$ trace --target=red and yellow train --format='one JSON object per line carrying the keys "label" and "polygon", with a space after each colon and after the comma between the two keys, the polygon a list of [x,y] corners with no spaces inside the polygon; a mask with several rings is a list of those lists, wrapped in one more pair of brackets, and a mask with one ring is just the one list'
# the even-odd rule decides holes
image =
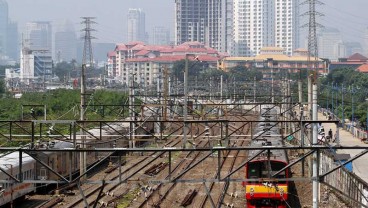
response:
{"label": "red and yellow train", "polygon": [[270,108],[262,108],[261,112],[260,121],[255,129],[254,136],[255,139],[251,141],[251,147],[260,148],[267,148],[261,153],[262,150],[253,150],[248,153],[248,158],[253,158],[245,167],[245,182],[243,182],[243,186],[245,186],[246,192],[245,196],[247,201],[247,208],[286,208],[288,203],[289,187],[289,182],[285,179],[291,177],[289,168],[285,168],[289,164],[287,154],[285,150],[278,149],[276,150],[271,147],[282,147],[283,145],[282,135],[280,133],[280,129],[275,121],[277,118],[277,110]]}

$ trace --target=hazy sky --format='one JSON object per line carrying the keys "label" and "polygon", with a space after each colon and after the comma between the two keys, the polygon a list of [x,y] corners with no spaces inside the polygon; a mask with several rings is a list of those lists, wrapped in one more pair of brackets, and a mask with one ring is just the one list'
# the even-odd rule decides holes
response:
{"label": "hazy sky", "polygon": [[173,31],[174,25],[174,0],[7,0],[9,7],[9,14],[10,18],[18,22],[20,32],[24,31],[25,23],[29,21],[52,21],[53,25],[53,30],[56,32],[65,20],[69,20],[74,23],[74,27],[78,32],[82,27],[80,17],[87,16],[97,17],[95,27],[98,31],[93,34],[98,38],[97,42],[123,42],[126,38],[126,33],[127,25],[126,21],[129,8],[141,8],[146,14],[146,30],[150,34],[152,26],[165,26]]}
{"label": "hazy sky", "polygon": [[[9,5],[9,13],[11,18],[19,23],[20,32],[24,31],[24,23],[30,21],[52,21],[54,26],[54,31],[56,31],[58,26],[67,19],[73,22],[74,26],[77,31],[82,28],[79,17],[84,16],[95,16],[98,23],[96,26],[97,31],[95,34],[99,42],[123,42],[126,37],[126,19],[128,8],[142,8],[146,15],[147,32],[151,32],[152,26],[167,26],[172,32],[171,36],[173,37],[174,21],[174,4],[175,0],[7,0]],[[324,13],[325,17],[318,17],[318,22],[327,27],[334,27],[339,29],[343,34],[345,40],[350,41],[361,41],[365,30],[368,26],[368,0],[320,0],[326,4],[318,7],[318,11]],[[301,21],[305,23],[307,19]]]}
{"label": "hazy sky", "polygon": [[318,10],[326,16],[318,18],[320,19],[317,21],[326,27],[331,27],[338,28],[342,32],[344,40],[349,41],[362,41],[364,34],[365,30],[368,26],[368,14],[367,10],[368,6],[368,0],[321,0],[325,4],[317,7],[319,7]]}

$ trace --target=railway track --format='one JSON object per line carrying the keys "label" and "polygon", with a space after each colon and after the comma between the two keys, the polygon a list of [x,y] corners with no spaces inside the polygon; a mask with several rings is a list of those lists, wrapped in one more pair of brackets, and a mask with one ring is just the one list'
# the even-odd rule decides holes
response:
{"label": "railway track", "polygon": [[[156,155],[153,153],[143,157],[139,156],[140,159],[130,166],[131,167],[126,168],[121,172],[119,172],[118,167],[114,168],[115,170],[110,171],[103,176],[103,179],[111,181],[118,180],[122,181],[118,183],[108,184],[103,186],[99,185],[91,185],[84,190],[83,191],[87,202],[84,201],[83,196],[79,196],[75,199],[68,203],[61,206],[62,207],[70,208],[75,207],[83,207],[95,205],[96,201],[100,201],[100,206],[107,206],[115,201],[122,196],[127,194],[129,187],[124,187],[123,190],[115,191],[122,184],[120,183],[126,182],[131,179],[139,172],[146,168],[150,164],[162,157],[167,152],[163,152]],[[165,146],[170,147],[174,147],[178,146],[180,142],[179,137],[176,137],[165,143]],[[122,177],[125,173],[126,177]],[[101,178],[101,175],[97,177]]]}
{"label": "railway track", "polygon": [[[142,208],[146,206],[146,202],[152,200],[157,194],[158,191],[159,193],[159,200],[151,205],[153,207],[160,207],[160,205],[166,198],[172,190],[176,187],[177,183],[173,183],[169,184],[168,183],[166,187],[163,186],[166,186],[162,183],[153,188],[155,191],[148,195],[145,199],[143,203],[142,203],[137,207]],[[201,153],[199,152],[190,152],[186,154],[184,158],[192,158],[192,162],[188,162],[188,160],[181,160],[174,168],[172,172],[172,173],[176,173],[179,170],[184,170],[188,168],[189,168],[193,161],[194,161],[198,158]],[[200,141],[198,144],[199,147],[203,147],[207,145],[209,141]],[[164,178],[167,180],[170,177],[168,176]],[[175,174],[174,176],[171,177],[175,177]]]}
{"label": "railway track", "polygon": [[[126,181],[133,177],[136,173],[142,170],[147,167],[147,165],[153,162],[157,159],[159,158],[167,152],[163,152],[155,156],[153,152],[149,155],[140,160],[131,166],[123,169],[125,170],[121,172],[121,175],[120,174],[117,170],[113,172],[113,176],[105,179],[108,179],[112,181],[114,180],[118,180],[120,176],[125,174],[129,174],[129,175],[123,178],[121,178],[121,182]],[[97,193],[101,190],[101,186],[96,186],[98,187],[93,188],[85,193],[85,198],[87,198],[88,204],[90,206],[94,204],[98,198],[96,194]],[[121,183],[118,183],[114,184],[110,184],[106,185],[103,189],[105,193],[107,192],[112,193],[117,187],[121,185]],[[77,207],[79,204],[83,202],[83,198],[79,197],[78,199],[64,207],[69,208]],[[173,146],[177,145],[180,142],[176,142]],[[148,160],[148,159],[152,157],[154,157],[152,159]],[[133,173],[128,173],[133,170]],[[115,196],[118,197],[120,196]]]}
{"label": "railway track", "polygon": [[[139,199],[128,206],[131,207],[146,207],[149,202],[150,207],[160,207],[165,201],[170,200],[170,195],[176,187],[178,183],[162,184],[152,185],[149,191],[143,191],[142,186],[137,186],[137,182],[132,183],[126,182],[135,180],[140,182],[146,180],[143,178],[149,178],[149,175],[143,175],[139,178],[135,178],[138,173],[146,169],[155,162],[159,162],[159,158],[164,156],[165,152],[156,155],[153,153],[142,157],[132,165],[125,169],[120,173],[117,167],[112,169],[110,173],[104,175],[105,180],[113,181],[120,179],[124,183],[124,187],[117,189],[122,183],[99,185],[84,185],[83,191],[87,202],[84,201],[82,196],[78,196],[74,199],[70,200],[58,207],[79,207],[94,206],[99,207],[116,206],[115,202],[124,196],[130,194],[133,190],[137,190],[138,192],[148,194],[144,197],[135,198]],[[173,168],[170,177],[175,178],[175,174],[190,167],[202,154],[198,152],[196,153],[189,153],[183,156],[178,156],[180,160]],[[229,187],[229,183],[224,183],[218,189],[215,183],[211,183],[209,188],[211,192],[214,188],[217,190],[222,189],[221,194],[216,199],[216,207],[219,207],[220,203],[227,197],[227,191]],[[235,163],[237,157],[239,153],[227,152],[223,157],[221,168],[226,164],[231,164],[227,172],[231,172]],[[197,137],[196,146],[199,147],[204,147],[210,144],[205,137]],[[175,147],[182,141],[176,137],[164,145],[168,147]],[[208,196],[206,195],[202,200],[200,207],[206,207],[208,204]],[[233,142],[232,145],[241,146],[245,143],[244,139],[240,139],[242,140]],[[168,174],[164,171],[156,176],[162,175],[165,179],[169,179]],[[229,125],[230,130],[234,131],[239,127]],[[238,131],[243,133],[245,127],[242,127],[242,129]],[[221,127],[216,126],[218,132]],[[198,126],[196,136],[200,129]],[[234,157],[229,158],[230,153]],[[188,135],[192,134],[188,131]],[[166,169],[164,166],[162,170]],[[100,174],[99,178],[102,178]]]}
{"label": "railway track", "polygon": [[[224,200],[225,196],[227,196],[227,191],[229,187],[230,183],[227,181],[228,182],[220,183],[216,183],[214,182],[210,183],[209,188],[208,188],[211,195],[212,190],[222,190],[220,195],[218,197],[214,197],[212,198],[217,198],[217,202],[213,202],[215,205],[215,207],[221,207]],[[236,160],[240,160],[238,157],[240,151],[229,151],[224,155],[224,159],[221,164],[221,170],[226,164],[230,164],[227,171],[227,174],[231,172],[233,170]],[[199,206],[197,207],[209,207],[207,204],[209,198],[207,194],[200,200]],[[245,144],[245,140],[239,140],[241,144],[237,144],[238,142],[239,141],[235,141],[232,145],[233,146],[244,146]],[[244,132],[245,127],[244,125],[241,130],[242,133],[243,131],[246,135],[249,131],[249,128]],[[216,174],[212,177],[215,178],[217,174]],[[235,127],[231,127],[234,129],[235,131]],[[231,155],[233,157],[228,157]]]}
{"label": "railway track", "polygon": [[[171,183],[169,184],[160,184],[152,188],[153,190],[142,202],[141,200],[138,206],[134,205],[131,207],[137,207],[142,208],[147,206],[152,207],[161,207],[161,206],[165,207],[165,200],[170,202],[169,195],[174,193],[174,189],[178,186],[177,183]],[[224,156],[225,159],[222,161],[221,168],[226,164],[230,164],[227,172],[229,173],[232,171],[239,153],[239,151],[232,151],[230,152],[226,152]],[[195,196],[198,192],[199,188],[194,188],[196,189],[191,189],[186,197],[185,196],[186,200],[183,199],[182,203],[189,205]],[[179,166],[183,164],[185,160],[181,160],[175,169],[180,169],[184,170],[191,166],[198,158],[200,154],[198,152],[194,157],[190,163],[186,163],[184,167],[179,168]],[[216,200],[217,206],[215,207],[221,207],[218,205],[222,202],[221,198],[224,198],[229,186],[229,183],[225,183],[221,188],[223,194],[219,195],[217,202]],[[201,206],[194,205],[193,207],[209,207],[207,203],[208,201],[207,195],[200,201]],[[243,146],[247,142],[243,139],[235,142],[231,145],[236,146]],[[214,188],[216,183],[210,183],[210,193]],[[237,130],[237,127],[233,126],[229,126],[233,131]],[[237,131],[244,133],[245,126]],[[229,158],[228,156],[231,154],[233,157]],[[217,174],[216,174],[211,177],[215,178]],[[189,154],[184,157],[190,157]],[[246,134],[249,130],[248,127]],[[199,147],[203,146],[202,143]],[[203,140],[200,142],[204,142]],[[240,142],[240,144],[236,143]]]}

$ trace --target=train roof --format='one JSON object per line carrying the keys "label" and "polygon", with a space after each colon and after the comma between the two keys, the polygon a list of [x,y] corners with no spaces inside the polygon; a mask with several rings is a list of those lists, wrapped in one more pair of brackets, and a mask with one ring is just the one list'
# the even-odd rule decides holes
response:
{"label": "train roof", "polygon": [[[0,157],[0,167],[6,171],[12,169],[10,168],[18,167],[19,161],[19,152],[14,152],[7,155]],[[33,158],[26,153],[22,153],[22,163],[24,164],[35,161]]]}
{"label": "train roof", "polygon": [[279,129],[271,129],[257,128],[255,132],[257,132],[254,135],[255,138],[261,136],[274,137],[276,136],[281,137],[281,134],[279,133]]}
{"label": "train roof", "polygon": [[[264,147],[282,147],[283,145],[282,138],[280,137],[271,137],[268,139],[259,139],[253,140],[250,146],[251,147],[255,147],[259,148]],[[287,157],[286,152],[285,150],[276,150],[274,149],[269,152],[271,152],[270,157],[271,160],[276,160],[284,162],[288,161]],[[254,159],[251,161],[262,160],[267,160],[267,151],[265,151],[265,152],[258,156]],[[256,155],[261,150],[251,150],[248,155],[249,159],[250,158]]]}
{"label": "train roof", "polygon": [[[46,142],[42,143],[37,147],[40,149],[58,149],[73,148],[74,146],[75,145],[71,142],[61,141],[49,141],[51,142]],[[43,154],[50,155],[48,154],[53,154],[53,152],[43,152]]]}
{"label": "train roof", "polygon": [[[278,107],[274,107],[265,105],[261,110],[259,118],[260,122],[256,126],[254,131],[254,135],[253,135],[255,139],[251,141],[250,147],[260,148],[265,147],[283,147],[283,138],[280,132],[280,128],[277,124],[277,122],[269,122],[272,121],[276,121],[277,119]],[[275,150],[273,148],[270,152],[270,159],[279,161],[284,162],[288,162],[286,151],[284,150]],[[268,160],[267,150],[251,161],[262,160]],[[248,154],[249,158],[253,157],[262,150],[251,150]]]}

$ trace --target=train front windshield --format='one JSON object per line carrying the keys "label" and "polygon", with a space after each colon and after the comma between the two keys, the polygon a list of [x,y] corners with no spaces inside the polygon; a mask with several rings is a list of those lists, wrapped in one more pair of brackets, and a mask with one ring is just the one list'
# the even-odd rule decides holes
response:
{"label": "train front windshield", "polygon": [[[255,162],[252,162],[248,164],[247,172],[248,178],[252,179],[261,178],[271,178],[271,176],[279,171],[286,166],[286,164],[281,162],[275,161],[259,161]],[[273,178],[286,178],[286,170],[280,173],[276,176]]]}

